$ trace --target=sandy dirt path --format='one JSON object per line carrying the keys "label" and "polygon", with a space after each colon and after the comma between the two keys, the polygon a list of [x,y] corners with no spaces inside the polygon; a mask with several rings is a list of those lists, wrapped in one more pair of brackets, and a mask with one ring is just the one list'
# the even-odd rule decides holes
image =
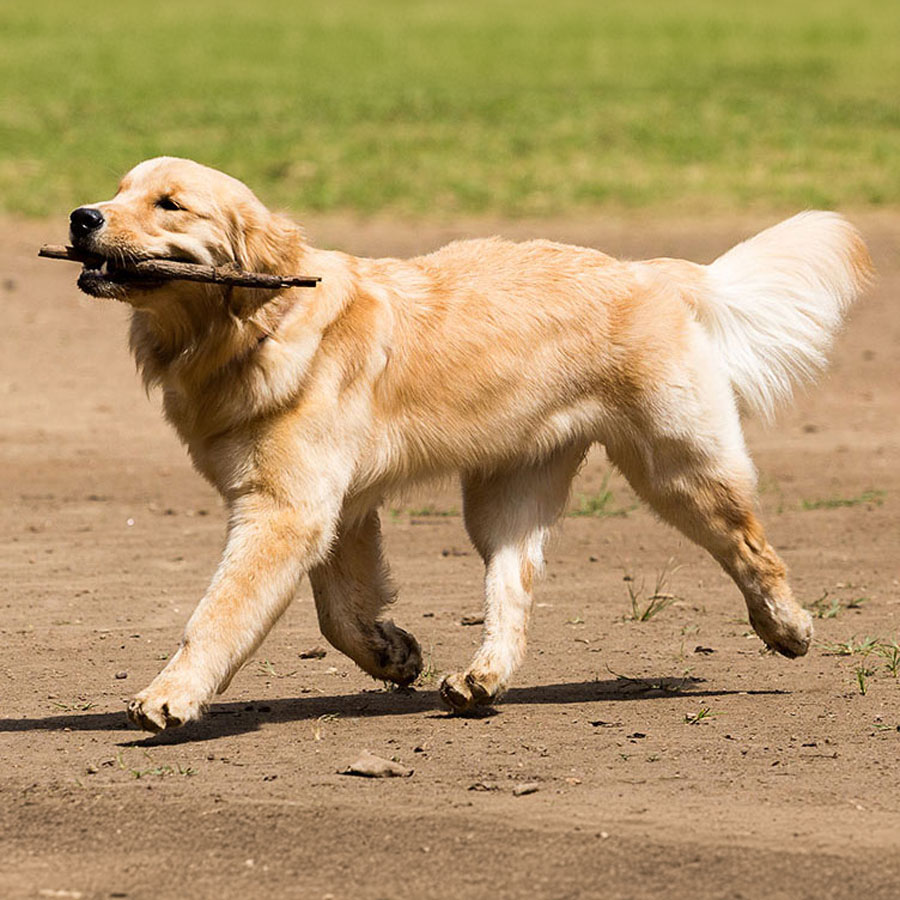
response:
{"label": "sandy dirt path", "polygon": [[[480,608],[480,565],[467,540],[452,487],[427,491],[384,514],[388,550],[401,593],[394,617],[421,639],[429,674],[414,693],[386,692],[330,647],[324,659],[301,659],[300,653],[321,643],[308,586],[205,721],[169,736],[148,738],[126,727],[123,704],[161,668],[216,564],[223,537],[223,511],[140,386],[125,345],[126,309],[78,295],[73,266],[35,259],[38,244],[65,240],[64,223],[0,222],[0,410],[0,640],[0,897],[93,897],[513,898],[900,897],[900,683],[886,656],[855,651],[868,639],[900,640],[900,267],[898,218],[868,215],[861,219],[881,275],[839,341],[830,373],[771,428],[748,423],[748,440],[760,472],[763,517],[804,602],[819,602],[818,642],[807,658],[794,662],[761,654],[736,589],[705,555],[639,507],[622,479],[612,474],[607,516],[569,516],[549,549],[547,576],[538,592],[528,662],[495,716],[455,719],[441,711],[435,690],[441,674],[466,663],[479,632],[459,621]],[[672,255],[707,261],[764,222],[646,223],[469,223],[432,227],[328,218],[307,223],[313,240],[359,253],[408,255],[465,234],[543,235],[633,256]],[[678,566],[665,587],[679,599],[648,623],[629,622],[628,586],[647,594],[670,559]],[[413,777],[375,782],[338,774],[365,748],[413,767]],[[580,475],[572,506],[599,493],[608,470],[599,452]],[[537,792],[515,797],[514,786],[537,783]]]}

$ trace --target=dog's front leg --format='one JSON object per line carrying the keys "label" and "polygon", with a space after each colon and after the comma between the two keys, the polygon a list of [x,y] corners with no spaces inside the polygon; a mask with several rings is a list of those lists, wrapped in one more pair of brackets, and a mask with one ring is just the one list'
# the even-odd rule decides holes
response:
{"label": "dog's front leg", "polygon": [[175,727],[200,717],[204,707],[216,692],[224,689],[236,671],[260,643],[291,600],[301,575],[325,556],[334,533],[336,515],[323,514],[324,503],[315,513],[310,507],[299,508],[260,494],[249,494],[232,504],[228,537],[222,561],[206,593],[187,624],[180,647],[163,671],[129,703],[128,716],[136,726],[152,731]]}

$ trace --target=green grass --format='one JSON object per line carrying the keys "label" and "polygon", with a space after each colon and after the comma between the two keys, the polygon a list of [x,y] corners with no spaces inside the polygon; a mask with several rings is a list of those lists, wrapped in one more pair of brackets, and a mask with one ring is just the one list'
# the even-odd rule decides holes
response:
{"label": "green grass", "polygon": [[875,651],[879,644],[879,640],[871,635],[861,639],[857,642],[855,636],[843,642],[820,642],[825,655],[842,656],[849,656],[860,655],[864,657]]}
{"label": "green grass", "polygon": [[676,595],[667,591],[666,586],[669,580],[681,567],[674,564],[674,559],[670,559],[657,574],[655,586],[651,593],[645,594],[643,579],[637,588],[631,575],[626,576],[626,588],[629,596],[630,606],[630,613],[626,616],[626,620],[640,623],[649,621],[681,598]]}
{"label": "green grass", "polygon": [[760,0],[749,5],[726,0],[606,0],[558,0],[552,4],[530,0],[308,0],[304,2],[209,0],[138,2],[37,0],[0,6],[0,210],[58,216],[78,203],[110,196],[120,174],[141,158],[164,153],[184,155],[221,167],[250,183],[267,203],[297,211],[346,209],[419,215],[454,214],[559,215],[587,209],[667,208],[679,211],[882,205],[900,201],[900,53],[900,23],[895,0]]}
{"label": "green grass", "polygon": [[701,707],[696,714],[684,714],[684,723],[694,725],[709,721],[709,720],[717,715],[711,712],[710,707]]}
{"label": "green grass", "polygon": [[615,517],[624,517],[637,508],[636,504],[626,507],[613,507],[614,495],[612,490],[608,488],[611,475],[611,471],[607,471],[597,492],[593,494],[579,494],[577,498],[577,505],[573,506],[568,510],[567,515],[571,517],[594,517],[598,518]]}
{"label": "green grass", "polygon": [[850,497],[836,497],[813,500],[801,500],[801,506],[803,510],[829,509],[850,507],[862,505],[877,506],[882,506],[887,492],[881,490],[867,490],[856,496]]}
{"label": "green grass", "polygon": [[829,593],[826,589],[819,598],[807,605],[806,609],[817,618],[826,619],[836,618],[844,610],[860,610],[870,599],[866,597],[857,597],[842,603],[838,598],[833,597],[829,600]]}

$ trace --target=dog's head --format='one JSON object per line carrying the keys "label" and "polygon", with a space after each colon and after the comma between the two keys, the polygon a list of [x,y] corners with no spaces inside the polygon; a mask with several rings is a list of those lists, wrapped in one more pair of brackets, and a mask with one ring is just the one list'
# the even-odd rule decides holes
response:
{"label": "dog's head", "polygon": [[86,266],[78,282],[80,289],[93,296],[119,298],[139,307],[153,305],[154,296],[164,290],[167,295],[176,290],[186,297],[209,288],[182,282],[142,282],[122,272],[122,265],[140,260],[162,259],[210,265],[234,264],[245,270],[272,272],[293,264],[300,231],[269,211],[242,182],[216,170],[185,159],[162,157],[143,161],[124,176],[112,200],[78,207],[70,215],[70,236],[73,247],[102,259],[102,265]]}

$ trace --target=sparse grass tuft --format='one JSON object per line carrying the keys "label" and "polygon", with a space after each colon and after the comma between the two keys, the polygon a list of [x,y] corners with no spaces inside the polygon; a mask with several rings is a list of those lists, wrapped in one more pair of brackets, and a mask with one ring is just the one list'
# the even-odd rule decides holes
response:
{"label": "sparse grass tuft", "polygon": [[313,726],[313,737],[314,741],[319,742],[322,740],[322,725],[336,720],[340,717],[340,713],[328,713],[322,715],[317,718]]}
{"label": "sparse grass tuft", "polygon": [[861,639],[857,642],[854,636],[844,642],[821,642],[821,646],[825,655],[842,656],[850,656],[859,655],[865,657],[875,650],[879,644],[879,640],[874,637],[868,636]]}
{"label": "sparse grass tuft", "polygon": [[900,674],[900,645],[896,639],[885,640],[869,636],[858,640],[854,637],[842,642],[832,643],[823,642],[821,646],[825,654],[843,657],[857,657],[859,661],[853,670],[857,689],[862,696],[867,694],[870,679],[879,672],[879,667],[873,657],[878,657],[884,660],[883,670],[896,679]]}
{"label": "sparse grass tuft", "polygon": [[696,725],[708,721],[717,715],[711,712],[710,707],[702,707],[694,714],[686,714],[684,717],[685,724]]}
{"label": "sparse grass tuft", "polygon": [[53,706],[63,711],[70,712],[84,712],[95,708],[96,704],[92,701],[87,700],[82,697],[77,701],[69,704],[57,701],[53,701]]}
{"label": "sparse grass tuft", "polygon": [[413,683],[413,687],[426,687],[432,685],[437,679],[439,674],[438,670],[433,661],[432,655],[429,653],[418,676]]}
{"label": "sparse grass tuft", "polygon": [[836,618],[844,610],[860,610],[870,599],[866,597],[860,597],[852,599],[843,604],[836,596],[829,599],[829,593],[826,589],[821,597],[807,605],[806,609],[817,618],[826,619]]}
{"label": "sparse grass tuft", "polygon": [[[145,769],[129,768],[128,770],[135,779],[140,779],[146,777],[162,777],[175,775],[189,777],[197,774],[196,770],[191,767],[182,767],[179,763],[174,766],[167,764],[156,764],[149,751],[145,751],[144,755],[148,762],[154,764]],[[116,759],[119,769],[125,770],[126,766],[122,757],[121,753],[118,753]]]}
{"label": "sparse grass tuft", "polygon": [[412,508],[407,510],[407,514],[413,518],[442,517],[456,517],[460,515],[459,511],[455,508],[443,509],[435,507],[430,504],[420,508]]}
{"label": "sparse grass tuft", "polygon": [[267,659],[258,660],[258,666],[259,674],[272,678],[277,677],[277,672],[273,663]]}
{"label": "sparse grass tuft", "polygon": [[612,517],[624,517],[637,508],[636,504],[629,507],[613,507],[614,495],[612,491],[608,486],[612,471],[607,471],[598,491],[593,494],[578,494],[577,505],[568,511],[569,517],[595,517],[599,518]]}
{"label": "sparse grass tuft", "polygon": [[862,505],[879,506],[883,504],[886,494],[885,490],[868,490],[855,497],[841,498],[829,498],[814,500],[801,500],[802,509],[807,510],[830,509]]}
{"label": "sparse grass tuft", "polygon": [[670,693],[680,693],[686,685],[700,683],[706,680],[693,675],[690,669],[685,669],[679,678],[647,678],[630,676],[616,672],[607,665],[607,671],[615,676],[616,680],[624,683],[634,688],[636,692],[649,691],[656,691]]}
{"label": "sparse grass tuft", "polygon": [[861,664],[856,667],[855,672],[859,693],[863,696],[867,694],[868,687],[867,683],[867,679],[871,677],[876,673],[876,669]]}
{"label": "sparse grass tuft", "polygon": [[674,564],[674,559],[669,559],[657,575],[654,589],[649,596],[644,596],[644,583],[642,579],[639,587],[635,588],[632,576],[626,576],[626,588],[628,592],[631,608],[630,614],[626,616],[626,621],[645,622],[653,618],[679,599],[678,596],[665,590],[668,581],[681,567]]}
{"label": "sparse grass tuft", "polygon": [[816,618],[825,619],[835,618],[841,610],[841,605],[838,598],[831,598],[830,602],[826,603],[828,596],[827,589],[819,598],[806,606],[806,609],[813,614]]}
{"label": "sparse grass tuft", "polygon": [[292,677],[297,674],[297,670],[286,673],[279,673],[272,662],[267,659],[257,661],[258,674],[268,678],[276,678],[280,679]]}
{"label": "sparse grass tuft", "polygon": [[900,670],[900,644],[895,640],[882,642],[875,648],[875,652],[880,656],[886,660],[886,670],[896,679]]}
{"label": "sparse grass tuft", "polygon": [[163,776],[176,775],[189,777],[198,773],[192,767],[183,767],[179,764],[174,767],[170,765],[158,765],[142,770],[132,769],[131,773],[137,780],[143,777],[152,776],[159,777]]}

